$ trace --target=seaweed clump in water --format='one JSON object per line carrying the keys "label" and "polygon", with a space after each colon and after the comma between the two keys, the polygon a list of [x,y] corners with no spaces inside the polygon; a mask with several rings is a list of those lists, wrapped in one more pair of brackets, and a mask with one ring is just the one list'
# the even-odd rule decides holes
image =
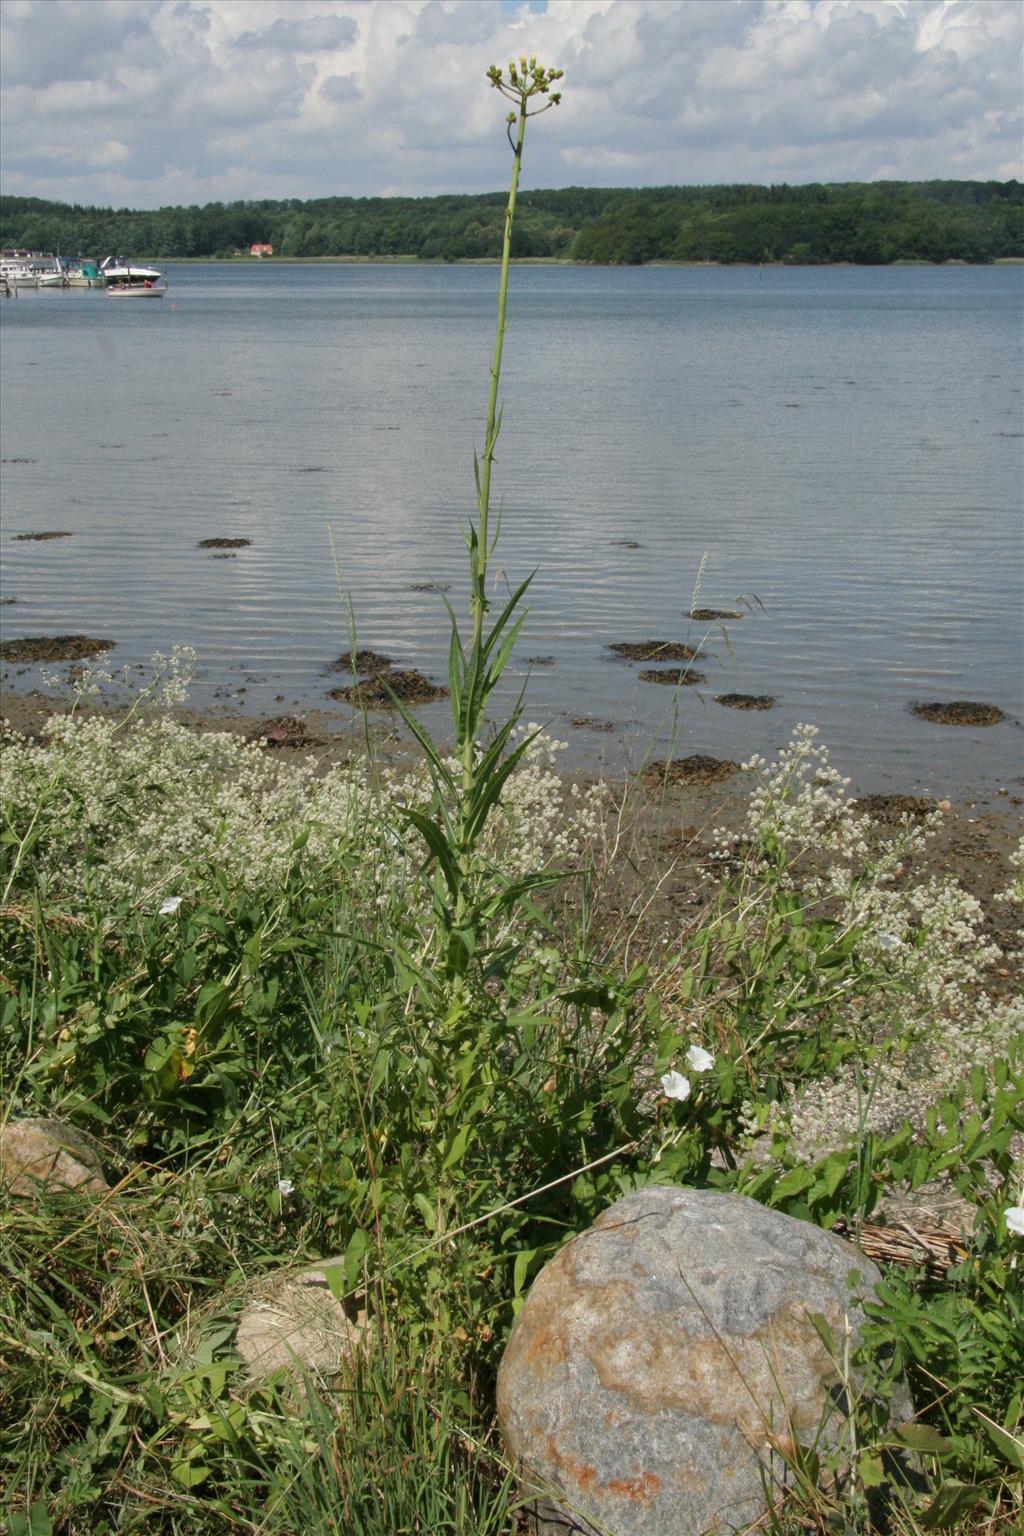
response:
{"label": "seaweed clump in water", "polygon": [[761,711],[771,709],[776,701],[775,696],[759,696],[740,693],[728,693],[715,696],[715,702],[726,707],[742,710],[757,710]]}
{"label": "seaweed clump in water", "polygon": [[660,684],[666,686],[691,686],[705,681],[704,674],[696,671],[691,668],[670,668],[658,670],[652,669],[643,671],[638,674],[641,681]]}
{"label": "seaweed clump in water", "polygon": [[624,659],[632,661],[659,661],[692,660],[698,653],[693,647],[683,643],[664,640],[646,640],[641,642],[614,642],[609,645],[609,649]]}
{"label": "seaweed clump in water", "polygon": [[343,653],[334,663],[331,670],[336,671],[340,670],[371,675],[390,669],[393,665],[392,658],[368,648]]}
{"label": "seaweed clump in water", "polygon": [[421,673],[413,669],[374,673],[351,686],[331,690],[330,697],[334,700],[368,708],[393,708],[396,700],[409,704],[433,702],[448,696],[448,689],[434,684]]}
{"label": "seaweed clump in water", "polygon": [[694,754],[680,759],[652,761],[637,775],[641,782],[653,786],[708,785],[724,780],[739,771],[740,764],[731,760],[722,760],[703,754]]}
{"label": "seaweed clump in water", "polygon": [[995,705],[979,702],[958,700],[960,701],[922,703],[911,705],[911,713],[932,723],[963,726],[990,726],[998,723],[1006,718],[1004,712]]}
{"label": "seaweed clump in water", "polygon": [[74,661],[100,654],[113,648],[115,641],[80,635],[65,635],[50,637],[36,637],[10,640],[0,644],[0,660],[7,662],[33,662]]}

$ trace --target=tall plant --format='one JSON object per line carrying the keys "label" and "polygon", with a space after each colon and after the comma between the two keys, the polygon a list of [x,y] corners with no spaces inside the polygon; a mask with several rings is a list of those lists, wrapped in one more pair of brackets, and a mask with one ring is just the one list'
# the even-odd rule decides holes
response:
{"label": "tall plant", "polygon": [[488,566],[498,538],[490,529],[491,480],[502,416],[499,399],[513,225],[527,121],[561,102],[561,94],[551,88],[564,74],[523,56],[505,72],[495,65],[486,72],[493,88],[514,105],[506,116],[506,133],[514,157],[506,211],[498,293],[496,332],[490,372],[483,454],[473,456],[478,515],[465,534],[470,570],[470,636],[464,642],[453,606],[445,598],[450,620],[449,683],[455,738],[455,765],[442,753],[421,725],[395,700],[426,753],[434,785],[433,803],[426,809],[409,808],[405,814],[426,841],[435,869],[435,907],[443,949],[438,980],[457,992],[474,959],[492,975],[501,966],[488,934],[532,890],[552,878],[541,871],[515,880],[505,878],[480,854],[484,830],[508,780],[534,738],[509,745],[522,711],[522,692],[504,722],[487,737],[487,705],[508,662],[526,615],[522,603],[532,577],[520,582],[491,623],[487,587]]}

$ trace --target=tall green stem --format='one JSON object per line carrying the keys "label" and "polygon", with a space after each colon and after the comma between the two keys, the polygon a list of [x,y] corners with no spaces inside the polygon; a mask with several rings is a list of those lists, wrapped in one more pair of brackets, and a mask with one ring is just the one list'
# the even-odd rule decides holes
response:
{"label": "tall green stem", "polygon": [[486,606],[485,589],[489,544],[488,524],[490,485],[497,430],[497,404],[506,320],[506,308],[512,234],[527,116],[525,95],[519,109],[512,175],[506,209],[497,308],[497,324],[491,371],[483,459],[478,499],[480,545],[478,559],[479,586],[473,595],[473,642],[477,644],[482,634],[483,618]]}
{"label": "tall green stem", "polygon": [[[476,461],[477,517],[466,533],[471,575],[471,639],[464,646],[452,610],[449,673],[459,766],[454,775],[428,736],[396,700],[396,704],[428,754],[438,799],[432,817],[410,807],[405,813],[424,838],[437,865],[439,932],[445,943],[444,970],[453,986],[452,999],[465,995],[467,969],[481,934],[545,877],[493,878],[479,852],[485,824],[508,779],[529,747],[529,739],[510,745],[521,707],[517,704],[485,747],[486,708],[509,658],[526,613],[515,613],[530,581],[528,577],[510,596],[490,628],[485,630],[488,562],[492,547],[489,519],[491,478],[502,417],[498,402],[505,330],[512,236],[527,119],[558,104],[561,96],[549,88],[563,75],[522,56],[518,67],[510,62],[507,78],[496,65],[486,71],[491,84],[512,106],[505,119],[506,134],[514,157],[505,215],[494,346],[491,365],[482,463]],[[486,900],[481,894],[490,879]]]}

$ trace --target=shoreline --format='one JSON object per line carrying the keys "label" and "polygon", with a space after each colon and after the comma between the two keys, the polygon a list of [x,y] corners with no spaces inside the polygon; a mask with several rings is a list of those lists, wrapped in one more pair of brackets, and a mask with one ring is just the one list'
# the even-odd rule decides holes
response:
{"label": "shoreline", "polygon": [[[646,944],[671,943],[673,934],[690,923],[721,884],[721,871],[708,864],[715,832],[722,828],[734,836],[741,835],[752,782],[740,771],[719,782],[651,785],[632,771],[602,773],[558,767],[559,777],[567,784],[606,785],[610,818],[621,817],[618,834],[630,852],[613,882],[602,927],[624,916],[638,897],[647,908],[643,923]],[[1020,917],[1011,903],[995,899],[1011,885],[1015,872],[1011,860],[1024,832],[1024,785],[1020,795],[967,788],[955,799],[931,799],[943,818],[922,852],[909,861],[903,879],[914,882],[951,875],[982,904],[985,935],[1007,953],[1017,950]],[[177,708],[143,713],[165,715],[200,733],[225,732],[249,741],[265,740],[268,756],[287,764],[311,759],[318,774],[365,754],[368,746],[385,768],[399,768],[419,758],[417,743],[399,733],[391,716],[362,718],[317,708],[269,719],[253,713]],[[21,691],[5,686],[0,693],[0,726],[37,741],[46,718],[69,712],[69,704],[36,691]],[[903,792],[858,796],[871,818],[873,838],[892,837],[905,810],[916,820],[930,802],[906,786]],[[82,718],[122,715],[126,706],[79,705]],[[684,747],[674,755],[677,762],[689,756]],[[1004,983],[1009,991],[1013,980],[1008,969]]]}
{"label": "shoreline", "polygon": [[[970,262],[963,258],[950,258],[940,261],[911,258],[896,259],[890,262],[861,263],[852,261],[820,262],[793,262],[778,260],[758,262],[725,262],[713,260],[675,260],[660,258],[637,263],[584,261],[564,256],[510,257],[510,265],[518,267],[543,266],[621,268],[625,267],[714,269],[743,268],[755,270],[765,267],[772,269],[806,268],[839,269],[906,267],[916,268],[1018,266],[1024,265],[1024,256],[998,257],[982,262]],[[500,267],[501,257],[422,258],[416,253],[383,255],[287,256],[254,257],[246,253],[230,256],[158,257],[143,253],[137,260],[177,265],[260,266],[410,265],[447,267],[456,266]]]}

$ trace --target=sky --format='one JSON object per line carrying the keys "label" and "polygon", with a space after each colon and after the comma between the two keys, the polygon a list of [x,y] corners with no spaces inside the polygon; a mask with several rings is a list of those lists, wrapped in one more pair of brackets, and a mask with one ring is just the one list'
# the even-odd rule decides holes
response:
{"label": "sky", "polygon": [[0,190],[78,203],[139,208],[260,198],[429,194],[497,190],[508,180],[503,103],[487,84],[485,69],[525,53],[564,71],[564,101],[530,129],[524,161],[523,187],[952,178],[1004,180],[1021,176],[1023,7],[1018,0],[0,0]]}

